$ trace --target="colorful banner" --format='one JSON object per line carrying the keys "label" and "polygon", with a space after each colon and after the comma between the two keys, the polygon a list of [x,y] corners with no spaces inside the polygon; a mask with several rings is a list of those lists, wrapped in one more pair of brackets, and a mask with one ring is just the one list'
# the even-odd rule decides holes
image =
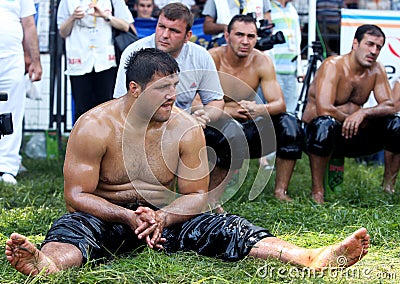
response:
{"label": "colorful banner", "polygon": [[[203,29],[204,18],[196,18],[193,25],[192,29],[193,35],[191,39],[191,41],[196,43],[206,48],[208,44],[211,39],[211,35],[208,35],[204,34]],[[136,19],[134,24],[140,38],[148,36],[154,33],[155,31],[156,26],[157,22],[157,19],[138,19],[140,18]]]}
{"label": "colorful banner", "polygon": [[341,22],[340,47],[340,54],[344,54],[350,52],[355,32],[358,26],[365,24],[373,24],[378,26],[382,29],[386,36],[386,41],[377,60],[384,64],[391,85],[400,75],[400,11],[372,10],[348,9],[342,9],[341,13],[342,17]]}

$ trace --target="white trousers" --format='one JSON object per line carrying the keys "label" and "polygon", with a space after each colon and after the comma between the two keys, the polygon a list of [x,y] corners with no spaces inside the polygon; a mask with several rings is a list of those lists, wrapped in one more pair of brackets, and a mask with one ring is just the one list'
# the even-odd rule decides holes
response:
{"label": "white trousers", "polygon": [[22,140],[22,125],[25,107],[26,97],[26,90],[24,76],[24,69],[25,67],[23,54],[0,59],[0,91],[8,93],[8,102],[0,101],[0,114],[12,112],[13,126],[14,130],[13,134],[1,137],[0,142],[0,172],[6,172],[15,176],[17,175],[21,159],[19,152]]}

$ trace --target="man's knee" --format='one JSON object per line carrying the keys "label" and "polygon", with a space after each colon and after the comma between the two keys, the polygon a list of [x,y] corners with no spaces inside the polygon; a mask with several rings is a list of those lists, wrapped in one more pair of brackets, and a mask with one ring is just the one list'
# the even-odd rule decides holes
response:
{"label": "man's knee", "polygon": [[334,118],[330,116],[320,116],[315,118],[307,125],[305,130],[306,136],[306,152],[320,156],[329,156],[333,151],[335,144],[335,139],[340,132],[341,127],[340,123]]}
{"label": "man's knee", "polygon": [[297,117],[292,114],[288,113],[283,113],[273,118],[277,143],[277,156],[282,158],[289,159],[299,159],[301,158],[304,140],[304,132],[301,126],[301,124]]}
{"label": "man's knee", "polygon": [[389,118],[388,117],[389,121],[386,129],[387,132],[386,145],[385,149],[391,152],[398,153],[400,153],[400,117],[399,115],[394,115]]}

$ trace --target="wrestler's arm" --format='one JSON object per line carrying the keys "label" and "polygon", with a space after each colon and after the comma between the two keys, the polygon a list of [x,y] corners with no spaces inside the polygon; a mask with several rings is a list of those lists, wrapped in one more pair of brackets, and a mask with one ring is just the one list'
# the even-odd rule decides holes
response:
{"label": "wrestler's arm", "polygon": [[315,95],[317,115],[320,116],[331,116],[342,123],[348,115],[342,109],[335,106],[335,102],[338,94],[337,93],[340,75],[337,64],[332,62],[328,59],[323,62],[323,63],[318,70],[318,73],[314,81],[315,87]]}
{"label": "wrestler's arm", "polygon": [[392,92],[392,96],[395,107],[395,111],[398,112],[400,111],[400,78],[398,79],[397,79],[393,86]]}
{"label": "wrestler's arm", "polygon": [[283,94],[280,86],[276,78],[276,73],[271,59],[266,55],[259,53],[257,57],[256,61],[254,65],[257,69],[260,80],[260,86],[264,96],[267,102],[266,104],[256,104],[253,100],[252,102],[246,101],[240,101],[239,103],[242,107],[248,111],[250,115],[254,117],[267,115],[265,114],[269,113],[271,115],[276,115],[286,111],[286,107]]}
{"label": "wrestler's arm", "polygon": [[[361,108],[348,116],[343,123],[342,128],[342,135],[349,138],[357,134],[360,126],[363,121],[367,118],[380,117],[395,113],[395,110],[392,98],[390,86],[384,67],[381,63],[376,63],[375,70],[376,73],[375,78],[375,85],[373,90],[377,105],[373,107]],[[370,77],[366,79],[368,80],[374,79]]]}
{"label": "wrestler's arm", "polygon": [[376,82],[373,91],[377,104],[376,106],[362,109],[364,113],[366,118],[375,117],[379,117],[389,115],[395,113],[394,102],[392,96],[392,92],[389,81],[388,82],[387,74],[384,67],[382,63],[378,62],[376,64],[377,71],[376,78]]}
{"label": "wrestler's arm", "polygon": [[107,222],[114,222],[127,224],[131,226],[132,230],[136,230],[140,224],[137,215],[134,211],[118,206],[95,194],[96,189],[99,181],[102,159],[107,150],[107,139],[111,139],[112,133],[104,123],[89,117],[81,117],[85,119],[78,120],[71,133],[68,142],[64,166],[64,197],[67,208],[70,212],[76,211],[88,213]]}
{"label": "wrestler's arm", "polygon": [[167,227],[177,223],[181,223],[186,221],[194,216],[198,215],[206,205],[209,179],[208,162],[206,151],[205,137],[202,129],[198,126],[194,126],[184,134],[179,142],[180,159],[177,171],[178,187],[178,192],[180,196],[167,206],[157,211],[158,215],[164,220],[164,226]]}

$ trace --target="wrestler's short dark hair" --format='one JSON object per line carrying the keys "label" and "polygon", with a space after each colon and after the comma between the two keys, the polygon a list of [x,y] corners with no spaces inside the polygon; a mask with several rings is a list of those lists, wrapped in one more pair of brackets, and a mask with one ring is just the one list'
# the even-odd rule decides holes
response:
{"label": "wrestler's short dark hair", "polygon": [[168,20],[176,20],[181,19],[185,21],[187,25],[186,26],[186,33],[191,30],[192,27],[194,22],[194,17],[193,15],[187,6],[179,2],[174,2],[166,5],[161,9],[160,14],[160,15],[164,15]]}
{"label": "wrestler's short dark hair", "polygon": [[178,64],[174,58],[166,52],[153,48],[145,48],[134,52],[129,56],[127,60],[125,65],[126,81],[126,88],[129,89],[129,83],[132,81],[138,83],[143,90],[149,82],[153,79],[155,75],[161,75],[166,76],[178,73],[180,70]]}
{"label": "wrestler's short dark hair", "polygon": [[246,15],[238,14],[233,17],[229,23],[227,29],[228,33],[230,33],[232,29],[233,24],[236,22],[254,23],[254,24],[257,30],[256,20],[250,15]]}
{"label": "wrestler's short dark hair", "polygon": [[381,28],[375,25],[372,25],[366,24],[358,27],[355,33],[354,39],[355,38],[360,43],[364,37],[365,34],[371,35],[379,37],[383,37],[384,41],[383,44],[384,46],[385,40],[386,38],[384,33],[381,29]]}

